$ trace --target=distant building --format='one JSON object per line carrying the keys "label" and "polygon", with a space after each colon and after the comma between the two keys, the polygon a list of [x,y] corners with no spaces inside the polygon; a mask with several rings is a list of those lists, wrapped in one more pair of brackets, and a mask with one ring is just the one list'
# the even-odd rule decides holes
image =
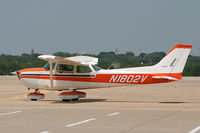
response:
{"label": "distant building", "polygon": [[31,51],[31,55],[35,54],[34,53],[34,49],[32,47]]}

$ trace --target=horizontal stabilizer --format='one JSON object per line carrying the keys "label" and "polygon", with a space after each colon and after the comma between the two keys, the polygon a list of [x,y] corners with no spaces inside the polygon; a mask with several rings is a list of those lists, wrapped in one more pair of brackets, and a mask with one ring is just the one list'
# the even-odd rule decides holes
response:
{"label": "horizontal stabilizer", "polygon": [[11,72],[12,75],[17,75],[17,71],[13,71],[15,72]]}
{"label": "horizontal stabilizer", "polygon": [[152,76],[152,78],[157,79],[163,79],[174,80],[178,80],[178,79],[168,76]]}

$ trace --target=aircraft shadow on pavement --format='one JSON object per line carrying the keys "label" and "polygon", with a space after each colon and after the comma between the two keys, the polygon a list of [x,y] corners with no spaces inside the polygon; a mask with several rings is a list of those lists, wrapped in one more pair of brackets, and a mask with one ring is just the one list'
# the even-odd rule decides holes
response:
{"label": "aircraft shadow on pavement", "polygon": [[187,102],[175,101],[161,101],[163,102],[159,101],[125,101],[127,100],[122,101],[116,100],[117,101],[108,100],[105,102],[117,102],[121,103],[119,102],[124,103],[149,103],[162,104],[180,104],[185,103]]}
{"label": "aircraft shadow on pavement", "polygon": [[[59,103],[68,104],[84,103],[100,102],[120,103],[149,103],[153,104],[151,103],[158,104],[179,104],[190,103],[190,102],[174,101],[139,101],[123,100],[111,100],[96,98],[87,98],[89,99],[85,98],[87,99],[80,99],[77,101],[70,101],[54,100],[39,100],[40,102],[42,101],[51,102],[53,104]],[[28,99],[24,101],[29,101]]]}
{"label": "aircraft shadow on pavement", "polygon": [[95,99],[89,98],[91,99],[80,99],[77,101],[62,101],[60,100],[52,101],[52,104],[61,103],[65,103],[70,104],[73,103],[71,104],[82,103],[86,103],[99,102],[103,102],[107,100],[105,99]]}

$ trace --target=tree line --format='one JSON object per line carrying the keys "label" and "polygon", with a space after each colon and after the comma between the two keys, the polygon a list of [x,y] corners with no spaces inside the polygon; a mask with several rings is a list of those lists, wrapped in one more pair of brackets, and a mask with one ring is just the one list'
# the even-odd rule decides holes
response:
{"label": "tree line", "polygon": [[[101,68],[106,69],[111,68],[109,69],[118,68],[122,68],[135,67],[153,65],[159,62],[166,54],[165,52],[142,53],[141,54],[136,56],[133,52],[127,52],[123,54],[117,54],[114,52],[101,52],[97,55],[93,54],[85,54],[83,55],[91,56],[99,58],[99,62],[98,64]],[[19,56],[13,55],[9,55],[1,54],[0,57],[0,75],[10,75],[11,72],[22,69],[26,68],[39,67],[43,66],[48,62],[38,59],[38,55],[42,55],[37,53],[31,55],[25,53],[23,54]],[[183,74],[185,76],[200,76],[200,57],[198,56],[194,56],[190,55],[188,58],[186,65],[184,69]],[[57,52],[53,54],[53,55],[65,57],[69,57],[79,55],[81,54],[75,53],[61,52]]]}

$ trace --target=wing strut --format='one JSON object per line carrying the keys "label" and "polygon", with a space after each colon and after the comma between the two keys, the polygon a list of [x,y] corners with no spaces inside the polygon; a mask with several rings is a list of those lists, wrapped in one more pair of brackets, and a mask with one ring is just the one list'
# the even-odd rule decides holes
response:
{"label": "wing strut", "polygon": [[49,59],[50,69],[50,87],[53,88],[53,63],[52,58],[50,61]]}

